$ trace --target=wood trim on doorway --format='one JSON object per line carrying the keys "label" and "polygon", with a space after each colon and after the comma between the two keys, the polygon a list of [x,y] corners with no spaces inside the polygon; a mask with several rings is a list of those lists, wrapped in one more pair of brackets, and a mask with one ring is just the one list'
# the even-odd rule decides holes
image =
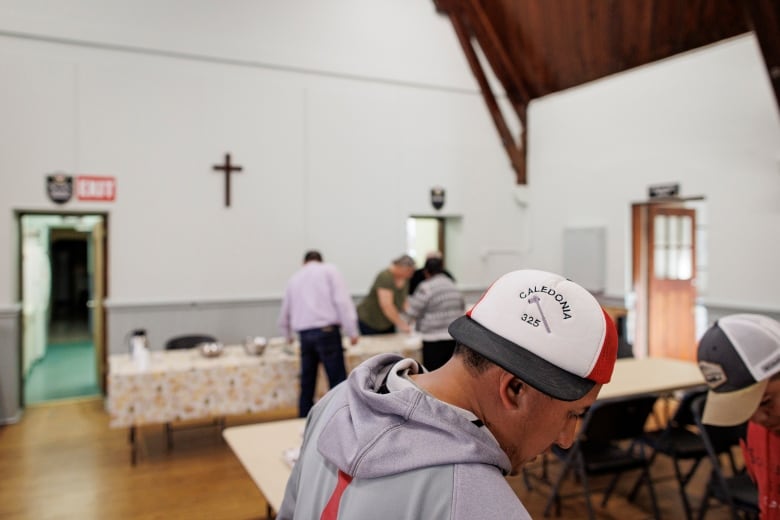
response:
{"label": "wood trim on doorway", "polygon": [[[59,216],[66,217],[97,216],[102,218],[103,225],[102,244],[103,254],[101,270],[92,274],[100,279],[95,280],[95,287],[103,287],[99,305],[103,305],[109,294],[109,279],[108,275],[110,262],[109,255],[108,234],[110,215],[107,211],[73,211],[35,210],[15,209],[13,213],[17,230],[17,261],[16,265],[17,279],[17,298],[19,302],[23,302],[23,246],[22,216]],[[93,341],[96,353],[100,353],[100,357],[96,359],[96,363],[104,376],[98,378],[98,385],[102,394],[106,395],[107,363],[107,324],[104,306],[98,314],[100,322],[96,329],[102,331],[97,334],[92,334]],[[19,354],[19,364],[18,368],[20,404],[24,405],[24,380],[22,376],[23,360],[24,331],[23,320],[20,313],[17,350]]]}

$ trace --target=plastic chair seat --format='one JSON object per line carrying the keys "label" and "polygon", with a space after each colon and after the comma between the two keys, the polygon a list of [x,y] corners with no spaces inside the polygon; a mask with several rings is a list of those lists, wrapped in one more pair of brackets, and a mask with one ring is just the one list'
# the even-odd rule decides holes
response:
{"label": "plastic chair seat", "polygon": [[662,430],[648,432],[645,437],[645,441],[650,447],[659,452],[673,456],[679,459],[696,459],[703,458],[707,456],[706,448],[699,434],[684,428],[678,428],[665,432]]}
{"label": "plastic chair seat", "polygon": [[560,514],[561,498],[561,488],[563,481],[570,472],[574,472],[580,480],[582,490],[579,494],[585,497],[588,518],[595,519],[595,515],[591,501],[591,491],[588,476],[613,475],[600,502],[604,507],[615,489],[619,477],[627,471],[640,470],[639,482],[646,485],[650,498],[655,519],[659,517],[658,505],[649,472],[650,458],[646,456],[643,443],[639,442],[648,418],[652,412],[656,399],[654,395],[644,395],[621,398],[598,400],[593,404],[585,415],[576,439],[570,448],[564,449],[554,445],[551,451],[562,463],[559,475],[553,484],[543,515],[548,516],[554,505],[556,514]]}

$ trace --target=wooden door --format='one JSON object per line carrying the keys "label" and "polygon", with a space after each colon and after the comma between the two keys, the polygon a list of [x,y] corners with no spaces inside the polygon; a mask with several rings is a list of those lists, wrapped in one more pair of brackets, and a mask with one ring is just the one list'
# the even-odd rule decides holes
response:
{"label": "wooden door", "polygon": [[633,255],[634,287],[636,294],[636,336],[640,351],[651,357],[666,357],[689,360],[696,360],[695,320],[696,276],[695,210],[676,204],[649,204],[633,205]]}
{"label": "wooden door", "polygon": [[106,393],[107,363],[104,302],[106,291],[105,242],[105,222],[102,218],[92,227],[91,242],[92,288],[92,295],[90,303],[92,333],[94,345],[97,375],[97,381],[102,393]]}

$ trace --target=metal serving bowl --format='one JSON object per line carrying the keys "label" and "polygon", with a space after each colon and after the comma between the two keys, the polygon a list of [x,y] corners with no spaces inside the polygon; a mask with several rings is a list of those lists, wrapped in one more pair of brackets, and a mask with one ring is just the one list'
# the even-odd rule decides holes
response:
{"label": "metal serving bowl", "polygon": [[224,347],[222,343],[216,342],[204,342],[199,345],[198,348],[201,354],[205,357],[211,358],[216,357],[222,355],[224,351]]}
{"label": "metal serving bowl", "polygon": [[247,354],[252,355],[259,356],[263,354],[266,348],[268,343],[265,337],[258,336],[256,337],[247,337],[244,343],[244,347]]}

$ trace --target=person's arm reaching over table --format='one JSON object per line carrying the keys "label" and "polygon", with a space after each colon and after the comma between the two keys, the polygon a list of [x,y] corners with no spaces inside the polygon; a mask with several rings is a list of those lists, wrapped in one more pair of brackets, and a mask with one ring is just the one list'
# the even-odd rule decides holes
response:
{"label": "person's arm reaching over table", "polygon": [[377,296],[380,307],[385,315],[395,326],[398,332],[410,332],[410,325],[402,318],[399,310],[395,307],[393,291],[385,288],[377,288]]}

